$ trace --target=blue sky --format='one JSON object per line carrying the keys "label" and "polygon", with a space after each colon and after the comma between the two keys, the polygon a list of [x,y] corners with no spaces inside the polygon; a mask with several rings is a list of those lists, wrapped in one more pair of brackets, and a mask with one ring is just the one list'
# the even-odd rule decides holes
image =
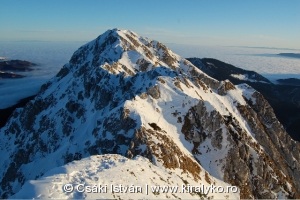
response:
{"label": "blue sky", "polygon": [[90,41],[108,29],[114,28],[129,29],[134,31],[140,35],[166,43],[191,44],[202,45],[279,47],[284,48],[295,48],[300,49],[300,0],[175,0],[128,0],[50,0],[0,0],[1,9],[0,16],[0,41],[22,41],[26,40],[51,41]]}

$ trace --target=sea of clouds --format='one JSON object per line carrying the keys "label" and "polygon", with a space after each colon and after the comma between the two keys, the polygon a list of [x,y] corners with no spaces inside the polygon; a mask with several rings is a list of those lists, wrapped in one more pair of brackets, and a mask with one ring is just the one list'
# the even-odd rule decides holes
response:
{"label": "sea of clouds", "polygon": [[296,53],[300,54],[300,49],[289,49],[269,48],[255,47],[257,48],[249,47],[241,47],[209,46],[185,45],[172,44],[167,45],[175,52],[179,54],[184,57],[214,58],[233,65],[243,69],[255,71],[261,74],[267,78],[272,81],[282,78],[300,78],[300,59],[281,56],[277,55],[280,53]]}

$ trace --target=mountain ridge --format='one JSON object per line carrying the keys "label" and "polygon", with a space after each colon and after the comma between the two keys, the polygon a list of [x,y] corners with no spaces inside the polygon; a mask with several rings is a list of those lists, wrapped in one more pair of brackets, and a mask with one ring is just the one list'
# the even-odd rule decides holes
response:
{"label": "mountain ridge", "polygon": [[175,54],[160,42],[153,41],[126,30],[113,29],[106,32],[77,50],[56,76],[43,85],[38,95],[23,108],[16,110],[6,126],[1,129],[0,151],[3,156],[0,169],[2,198],[6,198],[19,191],[26,181],[36,179],[51,169],[92,155],[105,154],[118,154],[131,158],[142,155],[159,168],[171,170],[181,170],[192,181],[210,184],[211,179],[239,187],[241,198],[275,198],[281,196],[297,198],[300,194],[299,171],[299,153],[300,145],[288,136],[274,114],[272,109],[263,96],[246,84],[234,85],[229,81],[218,81],[208,76],[188,61]]}
{"label": "mountain ridge", "polygon": [[297,84],[297,80],[292,79],[288,79],[281,81],[291,84],[274,84],[269,81],[258,73],[241,69],[231,65],[215,59],[207,58],[202,59],[198,58],[186,58],[202,70],[207,74],[215,78],[219,81],[228,80],[235,84],[239,84],[246,83],[261,93],[266,99],[270,104],[274,110],[276,116],[283,125],[286,130],[295,141],[300,141],[300,137],[299,133],[300,129],[298,122],[300,118],[300,106],[298,102],[300,101],[300,87],[296,85],[292,85],[292,80]]}

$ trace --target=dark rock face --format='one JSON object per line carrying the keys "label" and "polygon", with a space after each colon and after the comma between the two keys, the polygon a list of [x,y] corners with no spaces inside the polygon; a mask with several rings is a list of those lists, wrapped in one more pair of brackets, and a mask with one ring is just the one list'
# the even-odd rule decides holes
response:
{"label": "dark rock face", "polygon": [[[135,137],[131,142],[130,147],[127,152],[127,157],[131,158],[136,155],[141,155],[147,158],[151,161],[157,160],[163,164],[165,168],[172,169],[180,168],[185,172],[191,174],[195,180],[202,180],[199,176],[201,169],[198,163],[182,152],[176,143],[172,139],[172,138],[167,135],[165,130],[163,130],[159,127],[153,123],[151,125],[152,129],[147,129],[144,127],[142,127],[135,132]],[[141,145],[146,147],[143,151],[140,147]],[[156,153],[161,152],[163,153]]]}
{"label": "dark rock face", "polygon": [[221,95],[225,95],[227,91],[236,89],[235,87],[231,82],[227,81],[223,81],[220,83],[220,87],[218,89],[218,93]]}
{"label": "dark rock face", "polygon": [[[246,83],[261,93],[266,99],[270,104],[274,110],[276,116],[283,125],[292,138],[300,142],[300,123],[299,125],[300,117],[300,86],[294,84],[290,84],[278,85],[270,83],[267,79],[255,72],[249,71],[244,70],[233,66],[229,64],[219,61],[215,59],[211,59],[203,58],[205,59],[195,58],[188,58],[188,60],[200,69],[206,73],[210,76],[220,81],[228,80],[234,84]],[[261,82],[255,82],[243,80],[240,80],[231,76],[231,74],[248,74],[251,79]],[[288,79],[287,82],[291,83]],[[290,80],[294,83],[294,80]],[[287,81],[282,81],[284,83]]]}
{"label": "dark rock face", "polygon": [[158,99],[160,96],[160,91],[158,86],[152,86],[154,87],[150,87],[148,90],[148,94],[154,98],[154,99]]}
{"label": "dark rock face", "polygon": [[[184,120],[182,132],[185,136],[185,139],[193,143],[194,147],[192,153],[199,159],[201,164],[202,155],[212,151],[220,152],[224,151],[228,151],[227,155],[222,162],[220,167],[224,172],[223,177],[225,181],[240,188],[240,194],[242,199],[260,198],[271,199],[276,198],[273,192],[282,189],[292,198],[300,198],[300,188],[299,181],[300,175],[299,171],[300,167],[299,159],[300,145],[291,139],[277,120],[274,114],[273,110],[261,94],[255,92],[256,102],[252,107],[243,105],[238,106],[238,110],[247,122],[251,129],[257,142],[254,141],[243,129],[239,121],[231,116],[223,116],[216,111],[208,112],[205,107],[203,101],[190,109]],[[225,140],[229,142],[226,147],[222,146]],[[286,182],[291,185],[292,189],[286,188]],[[212,170],[209,168],[204,168],[208,171]],[[287,144],[281,141],[289,141]],[[206,160],[211,158],[205,156]]]}
{"label": "dark rock face", "polygon": [[[267,154],[273,162],[278,167],[277,174],[280,170],[286,175],[287,179],[292,179],[296,187],[299,191],[300,184],[297,180],[300,178],[299,163],[296,162],[300,160],[300,153],[299,155],[300,145],[296,142],[290,139],[290,138],[286,133],[282,125],[278,121],[274,113],[272,108],[269,104],[260,93],[256,92],[254,95],[256,99],[256,103],[251,105],[251,108],[257,115],[255,123],[249,123],[252,130],[256,129],[260,126],[264,128],[256,131],[258,133],[254,136],[260,144],[262,144]],[[238,107],[243,117],[249,121],[254,119],[249,116],[249,113],[245,107]],[[296,193],[294,197],[299,198],[299,193]]]}
{"label": "dark rock face", "polygon": [[4,109],[0,109],[0,128],[4,126],[9,118],[12,114],[15,109],[17,108],[21,108],[25,106],[28,102],[34,98],[36,96],[29,96],[31,97],[27,97],[22,99],[16,104],[10,107]]}

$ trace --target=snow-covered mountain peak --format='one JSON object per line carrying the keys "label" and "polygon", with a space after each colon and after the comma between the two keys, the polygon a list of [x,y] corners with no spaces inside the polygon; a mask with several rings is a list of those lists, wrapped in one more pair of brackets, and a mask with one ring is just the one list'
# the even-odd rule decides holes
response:
{"label": "snow-covered mountain peak", "polygon": [[71,65],[79,66],[86,65],[92,67],[100,67],[107,70],[113,74],[117,74],[122,73],[128,76],[132,76],[138,72],[148,71],[160,66],[167,67],[177,71],[188,70],[185,68],[179,69],[182,65],[186,65],[191,68],[195,67],[189,63],[190,62],[182,58],[174,53],[164,45],[157,41],[150,40],[146,38],[138,36],[136,33],[126,30],[112,29],[114,30],[109,30],[92,41],[81,47],[75,52],[70,61]]}
{"label": "snow-covered mountain peak", "polygon": [[40,178],[49,170],[76,160],[80,160],[94,155],[117,154],[131,158],[142,156],[161,170],[180,171],[180,178],[194,183],[232,185],[240,187],[241,198],[257,198],[300,197],[300,175],[299,171],[300,145],[291,139],[277,119],[272,109],[263,96],[247,85],[234,85],[229,81],[220,82],[208,76],[188,61],[177,55],[161,43],[141,37],[130,31],[114,29],[106,32],[77,50],[73,55],[69,63],[65,64],[58,74],[42,87],[36,98],[24,107],[15,111],[5,127],[0,130],[0,152],[2,157],[0,161],[0,193],[4,199],[19,191],[26,181]]}

